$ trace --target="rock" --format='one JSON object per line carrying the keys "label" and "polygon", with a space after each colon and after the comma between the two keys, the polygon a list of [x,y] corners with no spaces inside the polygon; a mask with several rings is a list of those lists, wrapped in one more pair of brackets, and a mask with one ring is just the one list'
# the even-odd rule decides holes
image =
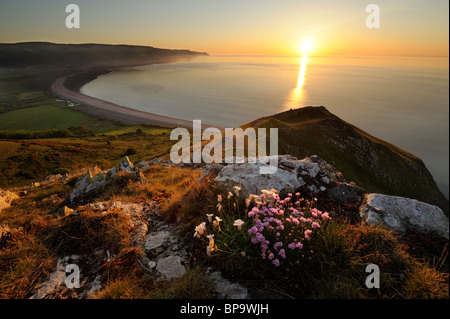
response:
{"label": "rock", "polygon": [[150,167],[146,161],[142,161],[138,163],[134,166],[140,169],[148,169]]}
{"label": "rock", "polygon": [[358,206],[363,202],[365,190],[352,183],[340,183],[337,185],[329,189],[327,195],[328,198],[339,201],[343,203],[350,203],[354,204]]}
{"label": "rock", "polygon": [[70,195],[70,200],[73,204],[77,200],[82,198],[88,193],[94,190],[97,190],[102,187],[106,184],[106,176],[104,173],[100,173],[93,178],[90,170],[89,172],[79,177],[76,183],[73,191]]}
{"label": "rock", "polygon": [[17,194],[8,190],[5,191],[1,190],[0,191],[0,212],[4,209],[9,207],[11,206],[11,202],[19,197]]}
{"label": "rock", "polygon": [[163,244],[168,237],[169,237],[170,233],[166,231],[160,231],[155,234],[148,236],[145,242],[144,246],[144,250],[147,252],[159,247]]}
{"label": "rock", "polygon": [[117,177],[118,171],[116,167],[113,167],[108,171],[107,176],[109,178],[114,178],[116,175]]}
{"label": "rock", "polygon": [[61,208],[61,213],[63,216],[67,216],[72,214],[74,211],[74,210],[66,206],[65,206]]}
{"label": "rock", "polygon": [[139,183],[144,185],[148,184],[148,182],[145,176],[142,172],[141,170],[142,169],[136,168],[135,172],[135,176],[136,178],[139,182]]}
{"label": "rock", "polygon": [[66,266],[70,264],[69,261],[72,260],[77,260],[80,256],[74,255],[58,259],[56,267],[52,274],[44,281],[36,293],[31,296],[30,299],[42,299],[48,295],[54,292],[59,286],[63,285],[66,279]]}
{"label": "rock", "polygon": [[171,256],[164,258],[160,259],[157,263],[156,270],[163,274],[164,275],[166,279],[176,278],[180,278],[182,276],[186,273],[186,269],[184,265],[181,263],[183,263],[183,259],[179,256]]}
{"label": "rock", "polygon": [[161,164],[161,162],[158,158],[154,158],[147,164],[152,165],[157,164]]}
{"label": "rock", "polygon": [[218,299],[248,299],[248,293],[247,289],[240,285],[236,283],[232,283],[228,281],[223,278],[220,272],[216,271],[216,272],[210,274],[211,278],[215,282],[215,287],[214,291],[216,294]]}
{"label": "rock", "polygon": [[95,190],[105,185],[106,181],[106,175],[103,173],[99,173],[93,178],[87,187],[85,192],[88,193],[93,190]]}
{"label": "rock", "polygon": [[221,164],[209,164],[211,165],[207,165],[203,168],[202,169],[203,173],[199,178],[197,181],[197,182],[201,182],[206,176],[214,174],[217,175],[225,166]]}
{"label": "rock", "polygon": [[126,171],[131,172],[134,168],[134,166],[130,161],[128,157],[129,156],[125,156],[122,160],[120,164],[119,165],[119,171]]}
{"label": "rock", "polygon": [[280,194],[292,192],[301,186],[305,184],[301,177],[297,177],[297,173],[282,169],[278,169],[274,174],[260,174],[260,167],[267,165],[258,162],[256,163],[230,164],[223,168],[215,179],[217,181],[229,187],[235,186],[236,185],[241,187],[241,191],[244,196],[248,196],[250,194],[259,194],[264,189],[276,189]]}
{"label": "rock", "polygon": [[146,235],[148,231],[148,226],[143,219],[144,211],[144,207],[142,204],[119,202],[117,201],[112,203],[111,208],[112,209],[118,208],[122,210],[126,215],[130,217],[128,224],[133,231],[131,237],[131,242],[137,246],[142,244]]}
{"label": "rock", "polygon": [[449,240],[449,219],[445,216],[443,212],[439,207],[408,198],[371,193],[365,196],[364,203],[360,211],[360,215],[363,221],[370,225],[377,225],[382,224],[389,228],[404,234],[409,228],[410,229],[426,234],[436,234]]}

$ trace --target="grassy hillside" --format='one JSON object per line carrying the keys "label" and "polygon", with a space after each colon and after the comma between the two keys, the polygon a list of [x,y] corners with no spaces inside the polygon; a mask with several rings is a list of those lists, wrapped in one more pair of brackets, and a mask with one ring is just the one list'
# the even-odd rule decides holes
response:
{"label": "grassy hillside", "polygon": [[0,44],[0,67],[5,66],[44,65],[69,66],[73,67],[86,66],[121,66],[153,63],[158,62],[168,62],[181,56],[190,57],[206,53],[200,53],[187,50],[173,50],[142,46],[118,45],[88,44],[60,44],[41,42],[26,42],[28,43],[5,44]]}
{"label": "grassy hillside", "polygon": [[84,136],[79,136],[60,138],[17,140],[0,140],[0,187],[5,189],[28,184],[32,182],[42,180],[48,175],[62,173],[75,173],[78,169],[96,165],[104,169],[108,169],[117,164],[125,154],[129,154],[130,159],[135,162],[165,155],[170,152],[170,148],[173,142],[169,140],[170,129],[163,127],[150,126],[146,127],[127,127],[120,130],[116,127],[111,128],[110,132],[104,134],[96,135],[89,133]]}
{"label": "grassy hillside", "polygon": [[290,154],[299,158],[314,155],[318,155],[342,171],[344,176],[370,192],[376,192],[413,198],[439,206],[448,213],[449,202],[439,190],[431,175],[421,160],[417,157],[393,145],[372,136],[332,114],[323,107],[307,107],[281,113],[251,122],[247,126],[268,128],[277,126],[279,135],[279,154]]}

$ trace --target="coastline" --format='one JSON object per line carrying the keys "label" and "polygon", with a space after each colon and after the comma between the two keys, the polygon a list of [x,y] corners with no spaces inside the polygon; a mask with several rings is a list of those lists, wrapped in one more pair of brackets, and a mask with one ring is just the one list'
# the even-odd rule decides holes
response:
{"label": "coastline", "polygon": [[[114,69],[104,68],[94,68],[62,77],[53,82],[50,88],[50,92],[59,98],[66,99],[79,104],[78,110],[90,115],[103,118],[108,120],[121,122],[127,125],[136,125],[149,124],[174,127],[192,128],[192,121],[165,116],[138,110],[99,99],[80,93],[81,87],[87,83],[95,80],[98,76],[112,72]],[[223,128],[203,123],[202,124],[202,130],[211,127],[215,127],[223,131]]]}

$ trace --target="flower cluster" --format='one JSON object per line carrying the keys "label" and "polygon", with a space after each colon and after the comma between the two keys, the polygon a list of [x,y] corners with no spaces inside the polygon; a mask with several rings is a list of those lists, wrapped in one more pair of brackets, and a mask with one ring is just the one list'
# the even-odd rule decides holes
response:
{"label": "flower cluster", "polygon": [[280,266],[280,261],[287,258],[287,256],[303,249],[305,239],[310,240],[314,232],[321,227],[322,222],[330,219],[328,212],[323,213],[315,208],[312,208],[313,203],[300,198],[300,194],[296,192],[295,197],[290,193],[285,199],[281,200],[276,190],[262,190],[261,196],[249,198],[250,201],[254,201],[256,205],[248,213],[248,217],[252,218],[254,222],[254,226],[247,231],[251,236],[252,243],[260,246],[261,250],[261,258],[270,260],[276,267]]}
{"label": "flower cluster", "polygon": [[[212,252],[219,250],[215,242],[213,233],[221,232],[221,223],[223,220],[220,216],[216,216],[213,214],[206,214],[208,225],[205,221],[195,227],[194,237],[201,239],[203,235],[208,241],[208,245],[206,248],[207,255],[210,257]],[[232,192],[228,192],[227,199],[231,199],[234,195],[239,196],[240,187],[234,186],[233,188],[234,194]],[[245,222],[240,219],[235,219],[233,225],[240,231]],[[218,201],[217,208],[219,214],[223,211],[222,202],[222,195],[218,195],[217,200]]]}

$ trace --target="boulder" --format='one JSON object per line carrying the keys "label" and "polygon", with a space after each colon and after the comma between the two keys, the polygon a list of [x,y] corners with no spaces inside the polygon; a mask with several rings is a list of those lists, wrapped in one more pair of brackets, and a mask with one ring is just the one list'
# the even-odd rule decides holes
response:
{"label": "boulder", "polygon": [[449,219],[445,216],[443,212],[439,207],[408,198],[372,193],[366,195],[364,201],[363,205],[360,210],[360,215],[363,221],[370,225],[384,225],[388,228],[403,233],[410,229],[426,234],[436,234],[449,240]]}
{"label": "boulder", "polygon": [[117,176],[118,172],[117,168],[116,167],[112,167],[107,173],[107,177],[109,178],[113,178]]}
{"label": "boulder", "polygon": [[270,157],[264,157],[259,161],[255,163],[231,164],[226,166],[220,171],[215,180],[229,187],[237,185],[241,187],[242,193],[246,196],[250,194],[259,194],[262,189],[276,189],[283,196],[290,192],[294,192],[299,188],[303,186],[310,192],[314,194],[326,191],[330,185],[334,185],[338,181],[342,181],[343,177],[334,167],[316,156],[299,160],[289,155],[278,156],[278,168],[276,172],[272,174],[260,174],[260,168],[265,162],[269,162]]}
{"label": "boulder", "polygon": [[77,200],[83,197],[87,194],[92,191],[97,190],[102,187],[106,184],[106,176],[104,173],[100,173],[93,177],[90,171],[89,172],[79,177],[76,183],[73,191],[70,195],[70,200],[73,204]]}
{"label": "boulder", "polygon": [[130,172],[133,171],[134,167],[134,166],[130,161],[128,157],[129,156],[125,156],[122,160],[120,164],[119,165],[119,171],[126,171]]}
{"label": "boulder", "polygon": [[289,170],[279,169],[273,174],[260,174],[260,167],[267,165],[265,164],[259,162],[255,163],[231,164],[224,167],[219,173],[215,179],[216,181],[229,187],[236,186],[241,187],[241,192],[244,196],[248,196],[250,194],[259,194],[264,189],[276,189],[280,194],[284,194],[295,191],[296,189],[305,184],[301,177],[297,177],[297,172],[293,172]]}
{"label": "boulder", "polygon": [[348,183],[342,182],[344,183],[339,183],[336,186],[332,187],[328,190],[327,197],[333,200],[336,200],[343,203],[350,203],[359,206],[362,202],[364,198],[364,194],[366,191],[353,183]]}

